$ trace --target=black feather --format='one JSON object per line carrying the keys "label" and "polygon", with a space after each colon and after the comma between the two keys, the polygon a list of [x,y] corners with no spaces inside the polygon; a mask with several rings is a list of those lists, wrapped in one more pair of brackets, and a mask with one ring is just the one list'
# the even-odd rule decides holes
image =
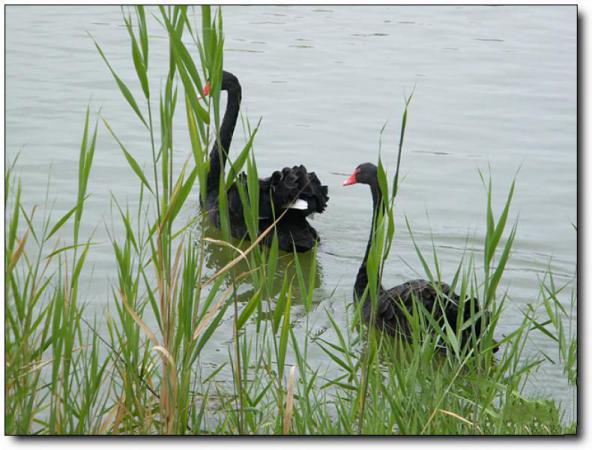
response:
{"label": "black feather", "polygon": [[[302,252],[312,249],[319,240],[318,232],[307,222],[307,217],[314,213],[322,213],[326,208],[328,200],[328,187],[322,184],[314,172],[309,172],[301,165],[272,172],[270,177],[259,180],[259,233],[266,229],[285,212],[276,227],[280,250],[289,251],[296,250]],[[220,219],[218,195],[220,178],[223,174],[224,167],[238,115],[242,94],[241,88],[237,78],[229,72],[223,71],[222,90],[228,91],[228,102],[220,130],[220,139],[221,149],[218,148],[218,140],[214,145],[210,154],[210,171],[208,175],[205,206],[212,222],[220,228]],[[243,172],[237,177],[237,181],[228,188],[227,194],[230,226],[233,237],[241,239],[247,236],[247,229],[237,183],[242,183],[247,190],[246,176]],[[298,199],[306,201],[308,205],[306,210],[289,209],[290,205]],[[269,245],[274,234],[270,233],[263,242]]]}

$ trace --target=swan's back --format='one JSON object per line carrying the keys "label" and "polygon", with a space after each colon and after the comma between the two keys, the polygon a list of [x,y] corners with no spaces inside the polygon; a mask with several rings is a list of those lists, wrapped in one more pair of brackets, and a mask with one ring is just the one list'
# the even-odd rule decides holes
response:
{"label": "swan's back", "polygon": [[[327,194],[328,188],[322,184],[314,172],[308,172],[303,165],[276,171],[270,177],[259,180],[259,232],[263,231],[271,225],[277,217],[284,214],[276,226],[279,248],[290,253],[294,249],[300,252],[311,250],[319,240],[317,232],[308,222],[306,218],[314,213],[322,213],[325,209],[329,198]],[[243,207],[237,184],[242,184],[248,193],[247,177],[245,173],[241,173],[227,191],[227,200],[232,236],[240,240],[247,235],[247,228],[244,219]],[[220,228],[220,220],[218,196],[214,193],[208,193],[207,202],[209,217],[216,226]],[[269,246],[274,234],[270,233],[262,242]],[[296,201],[300,201],[296,210],[290,207]]]}
{"label": "swan's back", "polygon": [[[444,316],[452,328],[456,327],[461,309],[463,315],[461,322],[467,322],[475,315],[479,313],[480,309],[478,300],[467,297],[463,300],[453,291],[448,284],[441,282],[432,282],[421,279],[411,280],[387,290],[382,289],[379,295],[376,314],[375,326],[391,335],[401,335],[409,338],[411,334],[405,312],[412,314],[417,309],[418,305],[414,306],[414,302],[420,303],[433,318],[442,326]],[[471,333],[473,328],[479,336],[482,332],[482,322],[480,316],[475,320],[474,327],[467,327],[461,335],[461,341],[463,345],[469,342],[472,337]],[[363,315],[367,324],[370,320],[371,308],[371,302],[367,299],[363,308]]]}

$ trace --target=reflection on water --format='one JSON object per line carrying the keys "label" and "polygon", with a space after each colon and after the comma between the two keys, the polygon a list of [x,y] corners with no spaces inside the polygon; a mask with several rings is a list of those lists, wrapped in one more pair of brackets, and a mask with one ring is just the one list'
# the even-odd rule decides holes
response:
{"label": "reflection on water", "polygon": [[[292,304],[297,305],[304,305],[307,292],[302,292],[302,287],[308,290],[313,282],[313,289],[319,288],[323,283],[323,268],[316,253],[312,251],[304,253],[290,253],[279,251],[275,270],[273,274],[266,274],[267,277],[272,276],[272,280],[266,280],[266,296],[271,300],[276,299],[282,288],[284,277],[289,281],[293,279]],[[245,253],[251,244],[248,240],[240,241],[234,238],[230,243],[235,249],[214,241],[223,241],[222,232],[207,220],[204,220],[203,234],[204,240],[205,264],[207,269],[206,277],[211,277],[240,255],[237,249]],[[257,267],[253,267],[249,258],[240,258],[239,262],[230,269],[225,279],[225,284],[228,288],[234,280],[239,280],[236,286],[238,294],[236,299],[240,302],[248,302],[255,292],[254,284],[261,285],[254,280],[261,276]],[[195,228],[194,233],[196,245],[200,245],[200,228]],[[259,247],[257,251],[270,252],[268,247]]]}

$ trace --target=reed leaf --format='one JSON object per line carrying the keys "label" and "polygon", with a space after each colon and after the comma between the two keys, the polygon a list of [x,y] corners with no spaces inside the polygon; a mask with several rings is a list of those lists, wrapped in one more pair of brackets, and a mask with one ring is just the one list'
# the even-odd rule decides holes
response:
{"label": "reed leaf", "polygon": [[118,143],[128,163],[134,172],[138,177],[144,186],[153,194],[155,194],[138,163],[128,151],[109,125],[106,119],[103,118],[103,122],[110,133]]}
{"label": "reed leaf", "polygon": [[91,37],[92,39],[103,60],[104,60],[116,82],[119,89],[122,94],[132,109],[147,129],[149,128],[149,126],[144,118],[136,101],[131,92],[127,86],[120,78],[116,73],[107,59],[98,43]]}

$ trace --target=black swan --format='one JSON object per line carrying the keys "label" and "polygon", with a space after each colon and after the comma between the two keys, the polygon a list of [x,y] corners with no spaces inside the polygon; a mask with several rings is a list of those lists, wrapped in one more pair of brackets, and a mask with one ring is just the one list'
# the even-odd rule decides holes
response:
{"label": "black swan", "polygon": [[[275,219],[284,214],[276,225],[279,249],[290,252],[294,251],[303,252],[312,249],[319,238],[317,231],[307,222],[307,217],[314,213],[321,213],[325,210],[328,199],[328,187],[322,184],[314,172],[309,172],[301,165],[273,172],[270,177],[259,180],[259,233],[272,225]],[[206,206],[210,220],[220,228],[219,199],[219,188],[220,178],[224,176],[224,168],[238,116],[241,101],[242,91],[237,77],[229,72],[223,70],[221,90],[227,92],[227,104],[220,129],[219,139],[214,143],[210,155],[210,167],[207,179],[206,194]],[[237,181],[230,186],[227,191],[229,217],[232,236],[241,239],[247,236],[247,228],[243,214],[243,207],[236,183],[244,183],[246,189],[246,174],[239,174]],[[271,245],[273,235],[271,233],[266,236],[264,243]],[[210,86],[206,85],[205,94],[209,96]]]}
{"label": "black swan", "polygon": [[[392,335],[410,336],[409,324],[403,311],[401,303],[410,314],[413,310],[413,301],[419,301],[434,318],[441,325],[443,316],[445,316],[449,324],[455,329],[459,312],[459,303],[461,299],[457,294],[453,292],[448,284],[419,279],[409,281],[388,290],[378,285],[378,297],[373,325],[378,329]],[[354,299],[358,301],[363,298],[364,293],[368,285],[367,262],[375,226],[375,220],[381,200],[381,194],[377,177],[377,167],[371,163],[365,163],[358,166],[349,178],[343,182],[344,186],[360,183],[369,185],[371,190],[373,202],[373,216],[370,235],[364,258],[358,272],[354,287]],[[460,344],[463,347],[473,342],[474,338],[480,336],[483,332],[484,322],[480,315],[461,333]],[[467,323],[473,315],[479,312],[478,300],[466,297],[464,302],[462,323]],[[371,320],[371,305],[370,294],[367,292],[365,301],[362,307],[362,318],[368,325]],[[498,350],[497,343],[493,343],[493,352]]]}

